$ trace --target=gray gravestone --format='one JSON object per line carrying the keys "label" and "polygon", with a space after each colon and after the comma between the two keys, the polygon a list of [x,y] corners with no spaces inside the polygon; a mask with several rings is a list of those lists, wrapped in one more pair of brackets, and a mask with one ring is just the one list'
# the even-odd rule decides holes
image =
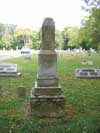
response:
{"label": "gray gravestone", "polygon": [[86,68],[79,68],[81,69],[76,69],[75,73],[76,77],[81,78],[100,78],[100,69]]}
{"label": "gray gravestone", "polygon": [[25,60],[31,60],[31,55],[29,54],[25,54],[24,57]]}
{"label": "gray gravestone", "polygon": [[63,93],[62,94],[61,89],[59,81],[57,75],[57,55],[55,51],[55,24],[52,18],[45,18],[42,27],[42,40],[41,47],[38,58],[38,69],[37,80],[35,83],[34,87],[32,88],[30,100],[30,105],[32,114],[36,116],[45,117],[60,117],[64,115],[64,103],[65,101]]}
{"label": "gray gravestone", "polygon": [[0,76],[3,77],[17,77],[21,75],[21,73],[17,71],[17,64],[3,63],[1,64],[0,65]]}

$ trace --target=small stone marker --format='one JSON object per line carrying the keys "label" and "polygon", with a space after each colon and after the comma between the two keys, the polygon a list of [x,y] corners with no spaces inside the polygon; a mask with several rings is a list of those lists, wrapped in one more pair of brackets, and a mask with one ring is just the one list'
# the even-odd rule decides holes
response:
{"label": "small stone marker", "polygon": [[85,60],[84,60],[80,63],[83,65],[87,65],[87,61]]}
{"label": "small stone marker", "polygon": [[57,54],[55,50],[55,26],[54,22],[52,18],[45,18],[42,27],[42,40],[41,47],[38,58],[39,65],[38,66],[38,70],[37,81],[36,81],[34,86],[32,89],[30,99],[30,104],[32,115],[40,117],[62,117],[64,114],[64,103],[65,101],[63,93],[62,93],[60,84],[58,79],[57,72]]}
{"label": "small stone marker", "polygon": [[81,69],[76,69],[75,73],[76,77],[81,78],[100,78],[100,69],[86,68],[79,68]]}
{"label": "small stone marker", "polygon": [[87,64],[89,65],[93,65],[93,61],[88,61]]}
{"label": "small stone marker", "polygon": [[24,57],[25,60],[31,60],[31,55],[29,54],[25,54]]}
{"label": "small stone marker", "polygon": [[19,72],[17,72],[17,64],[15,64],[3,63],[4,64],[0,64],[0,76],[3,77],[3,76],[6,77],[17,77],[21,75],[21,73]]}
{"label": "small stone marker", "polygon": [[83,65],[93,65],[93,61],[89,60],[90,61],[85,61],[85,60],[80,63]]}
{"label": "small stone marker", "polygon": [[24,86],[19,86],[17,89],[18,96],[21,97],[25,97],[26,95],[26,90]]}

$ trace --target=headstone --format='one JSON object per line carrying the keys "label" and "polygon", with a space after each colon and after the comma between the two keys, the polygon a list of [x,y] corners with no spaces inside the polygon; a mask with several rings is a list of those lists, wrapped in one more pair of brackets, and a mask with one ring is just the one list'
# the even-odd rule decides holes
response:
{"label": "headstone", "polygon": [[80,63],[83,65],[87,65],[87,61],[85,60],[84,60]]}
{"label": "headstone", "polygon": [[89,60],[89,61],[84,60],[80,63],[83,65],[93,65],[93,61]]}
{"label": "headstone", "polygon": [[76,69],[75,73],[76,77],[81,78],[100,78],[100,69],[86,68],[79,68],[81,69]]}
{"label": "headstone", "polygon": [[17,64],[3,63],[1,64],[0,65],[0,76],[3,77],[17,77],[21,75],[21,73],[17,71]]}
{"label": "headstone", "polygon": [[30,104],[32,115],[38,116],[41,117],[60,117],[64,115],[64,103],[65,101],[63,93],[62,93],[60,84],[58,79],[57,72],[57,54],[55,50],[55,24],[52,18],[45,18],[42,27],[42,41],[40,51],[38,57],[38,68],[37,81],[36,81],[34,86],[32,89],[30,99]]}
{"label": "headstone", "polygon": [[31,60],[31,55],[29,54],[24,54],[24,59],[27,60]]}
{"label": "headstone", "polygon": [[25,97],[26,95],[26,90],[24,86],[19,86],[17,89],[18,96],[21,97]]}
{"label": "headstone", "polygon": [[91,51],[89,49],[87,52],[88,57],[89,56],[91,56]]}
{"label": "headstone", "polygon": [[89,65],[93,65],[93,61],[90,60],[86,63]]}

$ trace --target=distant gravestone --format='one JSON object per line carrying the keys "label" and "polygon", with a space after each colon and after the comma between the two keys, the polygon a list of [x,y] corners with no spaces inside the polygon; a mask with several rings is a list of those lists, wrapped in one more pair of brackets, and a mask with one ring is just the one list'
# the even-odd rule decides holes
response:
{"label": "distant gravestone", "polygon": [[89,65],[93,65],[93,61],[90,60],[86,63]]}
{"label": "distant gravestone", "polygon": [[89,49],[87,52],[88,57],[89,56],[91,56],[91,51]]}
{"label": "distant gravestone", "polygon": [[89,60],[89,61],[84,60],[80,63],[83,65],[88,65],[92,66],[93,65],[93,61]]}
{"label": "distant gravestone", "polygon": [[38,58],[38,64],[39,62],[38,68],[37,81],[36,81],[34,86],[32,89],[30,99],[30,104],[32,115],[42,117],[60,117],[64,115],[64,101],[65,101],[63,93],[62,93],[60,85],[57,74],[57,55],[55,49],[55,26],[54,22],[52,18],[45,18],[42,27],[42,41],[40,50]]}
{"label": "distant gravestone", "polygon": [[83,65],[87,65],[87,61],[85,60],[84,60],[80,63]]}
{"label": "distant gravestone", "polygon": [[86,68],[79,68],[81,69],[76,69],[75,73],[76,77],[81,78],[100,78],[100,69]]}
{"label": "distant gravestone", "polygon": [[17,64],[1,63],[3,64],[0,64],[0,76],[3,77],[1,76],[8,77],[17,77],[21,75],[21,73],[17,71]]}
{"label": "distant gravestone", "polygon": [[24,57],[25,60],[31,60],[31,55],[29,54],[25,54]]}

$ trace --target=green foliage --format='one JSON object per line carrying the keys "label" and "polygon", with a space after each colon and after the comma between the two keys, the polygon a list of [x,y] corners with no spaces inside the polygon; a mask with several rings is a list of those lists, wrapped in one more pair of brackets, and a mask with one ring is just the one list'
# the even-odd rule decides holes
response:
{"label": "green foliage", "polygon": [[31,38],[30,42],[31,40],[31,48],[35,49],[39,49],[40,47],[41,40],[40,39],[40,32],[38,32],[34,31],[32,34]]}
{"label": "green foliage", "polygon": [[55,48],[58,49],[62,49],[63,45],[63,41],[62,32],[56,29],[55,34]]}
{"label": "green foliage", "polygon": [[100,12],[100,9],[94,9],[91,14],[90,16],[84,18],[82,22],[82,25],[80,29],[79,40],[81,46],[86,49],[90,49],[91,47],[97,49],[99,44],[100,44],[100,14],[99,16]]}
{"label": "green foliage", "polygon": [[84,41],[81,43],[83,46],[83,42],[86,44],[84,45],[89,45],[86,47],[91,47],[97,49],[98,49],[98,48],[100,44],[100,0],[83,0],[86,5],[82,8],[85,9],[87,12],[88,10],[90,14],[88,20],[86,20],[86,22],[84,26],[85,26],[85,30],[86,28],[88,29],[83,31],[85,35],[85,31],[87,31],[86,34],[87,38],[86,36],[84,40],[83,38]]}
{"label": "green foliage", "polygon": [[68,35],[69,41],[68,42],[68,46],[73,47],[78,47],[78,43],[79,45],[78,41],[78,37],[79,31],[78,27],[69,27],[67,33],[68,31]]}
{"label": "green foliage", "polygon": [[93,22],[92,24],[93,20],[92,21],[91,17],[85,17],[83,21],[82,22],[82,27],[80,28],[79,37],[79,41],[81,46],[86,49],[90,49],[90,47],[93,47],[93,40],[92,36],[93,26]]}
{"label": "green foliage", "polygon": [[100,46],[100,8],[98,9],[97,10],[96,8],[92,11],[91,16],[94,21],[93,22],[93,37],[92,35],[93,39],[93,41],[95,44],[97,48],[99,44]]}
{"label": "green foliage", "polygon": [[[78,40],[79,40],[79,28],[78,27],[65,27],[63,32],[64,43],[65,43],[64,47],[65,47],[65,45],[68,47],[70,47],[70,48],[79,47],[79,41]],[[65,49],[65,48],[64,49]]]}
{"label": "green foliage", "polygon": [[13,37],[9,34],[4,34],[2,37],[1,41],[4,48],[5,47],[6,49],[10,49],[12,47],[13,41]]}
{"label": "green foliage", "polygon": [[1,40],[4,33],[5,33],[5,29],[4,24],[0,23],[0,49],[3,48],[3,45]]}
{"label": "green foliage", "polygon": [[82,7],[83,9],[90,12],[95,8],[97,9],[98,8],[99,10],[100,6],[100,1],[98,0],[81,0],[84,1],[84,2],[86,5]]}
{"label": "green foliage", "polygon": [[67,28],[66,26],[62,32],[63,42],[63,48],[65,51],[68,47],[68,41],[69,39],[67,33]]}
{"label": "green foliage", "polygon": [[30,38],[32,34],[32,30],[28,29],[25,29],[17,27],[16,28],[14,32],[14,37],[16,41],[16,44],[20,44],[20,48],[24,45],[29,42],[29,38]]}

